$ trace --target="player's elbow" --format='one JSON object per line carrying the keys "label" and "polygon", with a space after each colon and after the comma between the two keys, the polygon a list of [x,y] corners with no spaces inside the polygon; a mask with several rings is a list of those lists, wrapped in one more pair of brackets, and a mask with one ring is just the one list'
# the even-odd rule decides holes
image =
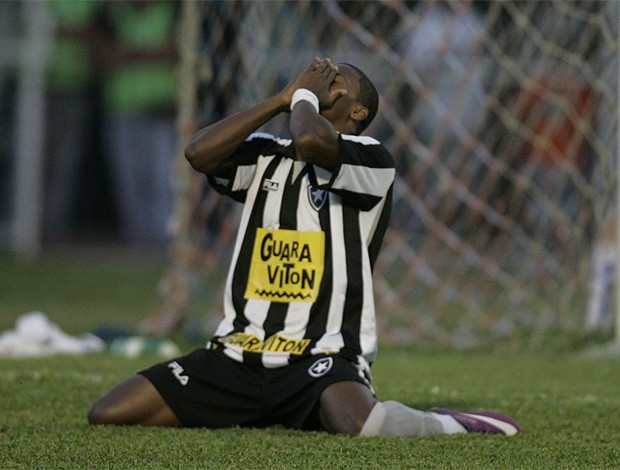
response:
{"label": "player's elbow", "polygon": [[190,142],[186,147],[184,153],[186,159],[195,170],[199,171],[203,171],[204,166],[204,162],[201,156],[201,152],[198,151],[198,146],[194,142]]}
{"label": "player's elbow", "polygon": [[218,172],[219,168],[216,164],[214,159],[208,157],[213,153],[208,149],[203,148],[205,147],[199,147],[197,144],[191,143],[185,148],[184,154],[186,159],[195,170],[208,175],[214,175]]}
{"label": "player's elbow", "polygon": [[213,149],[201,147],[199,148],[189,143],[185,150],[185,158],[195,170],[210,176],[225,177],[230,177],[232,166],[232,161],[228,160],[225,153],[218,153]]}

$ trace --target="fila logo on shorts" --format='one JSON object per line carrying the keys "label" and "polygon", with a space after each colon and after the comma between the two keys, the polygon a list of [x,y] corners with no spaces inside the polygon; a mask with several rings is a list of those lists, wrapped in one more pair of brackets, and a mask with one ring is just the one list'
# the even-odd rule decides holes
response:
{"label": "fila logo on shorts", "polygon": [[183,375],[181,374],[185,371],[184,370],[181,365],[176,362],[177,361],[172,361],[172,362],[168,364],[168,367],[172,369],[172,372],[175,377],[183,386],[187,385],[189,378],[187,375]]}
{"label": "fila logo on shorts", "polygon": [[317,378],[321,377],[325,375],[329,372],[333,365],[333,357],[327,357],[325,358],[319,359],[316,361],[309,367],[308,372],[310,376]]}

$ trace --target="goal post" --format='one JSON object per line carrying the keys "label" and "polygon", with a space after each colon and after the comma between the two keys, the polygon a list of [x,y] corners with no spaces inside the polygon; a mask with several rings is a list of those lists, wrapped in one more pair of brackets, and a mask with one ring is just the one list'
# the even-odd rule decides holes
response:
{"label": "goal post", "polygon": [[[499,1],[289,1],[250,2],[229,0],[212,2],[185,2],[184,9],[194,8],[200,38],[192,40],[187,32],[182,40],[192,44],[197,55],[191,80],[196,89],[195,123],[206,122],[255,103],[278,91],[316,55],[359,66],[376,84],[381,96],[379,114],[367,132],[382,141],[395,157],[397,168],[392,221],[374,272],[378,313],[383,340],[466,348],[517,342],[533,347],[570,344],[592,331],[620,342],[616,325],[620,324],[620,296],[605,288],[596,315],[588,317],[597,265],[593,257],[598,246],[616,238],[620,202],[618,152],[619,3],[615,1],[555,0],[545,2]],[[207,189],[194,197],[191,224],[191,275],[184,280],[188,297],[177,315],[183,320],[217,318],[238,208]],[[288,133],[285,117],[269,124],[264,130],[287,137]],[[175,288],[168,288],[164,300],[175,295]],[[620,263],[619,248],[613,262]]]}

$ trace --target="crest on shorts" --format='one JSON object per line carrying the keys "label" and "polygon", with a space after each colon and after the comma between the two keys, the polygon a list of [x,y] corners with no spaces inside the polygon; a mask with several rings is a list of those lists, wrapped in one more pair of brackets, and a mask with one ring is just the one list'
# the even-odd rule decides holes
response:
{"label": "crest on shorts", "polygon": [[328,194],[327,190],[318,188],[313,186],[309,185],[307,189],[308,193],[308,198],[310,203],[314,210],[319,211],[322,207],[327,199]]}
{"label": "crest on shorts", "polygon": [[326,357],[317,360],[309,367],[308,372],[310,376],[317,378],[321,377],[327,374],[331,369],[333,365],[333,357]]}

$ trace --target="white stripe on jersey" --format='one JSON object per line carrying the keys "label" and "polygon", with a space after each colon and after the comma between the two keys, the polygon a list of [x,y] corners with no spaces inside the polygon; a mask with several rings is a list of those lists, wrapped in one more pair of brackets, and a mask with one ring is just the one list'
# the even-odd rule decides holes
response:
{"label": "white stripe on jersey", "polygon": [[340,134],[343,140],[347,140],[360,143],[366,145],[380,145],[379,141],[369,136],[361,135]]}
{"label": "white stripe on jersey", "polygon": [[[347,273],[345,256],[333,256],[332,263],[334,273],[329,311],[325,334],[318,342],[316,346],[318,349],[320,344],[325,352],[337,350],[342,346],[343,341],[340,332],[343,319],[345,296],[343,295],[346,290],[347,282]],[[334,253],[344,253],[346,252],[342,213],[342,206],[340,202],[340,198],[336,195],[330,194],[330,198],[331,242]]]}
{"label": "white stripe on jersey", "polygon": [[246,188],[250,185],[255,174],[256,170],[256,165],[248,165],[244,166],[240,166],[237,170],[235,179],[233,183],[232,190],[235,191]]}
{"label": "white stripe on jersey", "polygon": [[339,331],[336,333],[325,333],[317,342],[315,346],[312,350],[312,354],[326,353],[331,352],[336,352],[340,350],[344,345],[344,340],[342,335]]}
{"label": "white stripe on jersey", "polygon": [[333,189],[346,189],[349,191],[376,196],[383,196],[392,184],[395,176],[395,172],[394,168],[369,168],[357,165],[343,164],[333,184]]}
{"label": "white stripe on jersey", "polygon": [[244,313],[247,318],[252,318],[252,322],[244,329],[244,333],[255,336],[261,340],[265,340],[265,332],[262,326],[267,318],[270,302],[262,299],[248,299],[244,309]]}
{"label": "white stripe on jersey", "polygon": [[[360,341],[361,349],[364,354],[369,354],[374,356],[376,354],[377,344],[376,314],[375,310],[372,274],[370,270],[362,270],[363,282],[364,287],[363,292],[363,305],[360,329]],[[365,265],[370,263],[368,252],[367,250],[362,250],[362,255],[364,259],[363,264]],[[360,236],[364,236],[363,230],[361,230]]]}
{"label": "white stripe on jersey", "polygon": [[293,160],[283,160],[279,165],[271,179],[272,180],[278,182],[282,187],[278,188],[278,190],[267,190],[267,197],[266,206],[269,210],[264,211],[262,220],[263,228],[270,229],[276,229],[280,228],[280,223],[279,218],[282,205],[282,193],[285,182],[286,183],[293,164]]}

